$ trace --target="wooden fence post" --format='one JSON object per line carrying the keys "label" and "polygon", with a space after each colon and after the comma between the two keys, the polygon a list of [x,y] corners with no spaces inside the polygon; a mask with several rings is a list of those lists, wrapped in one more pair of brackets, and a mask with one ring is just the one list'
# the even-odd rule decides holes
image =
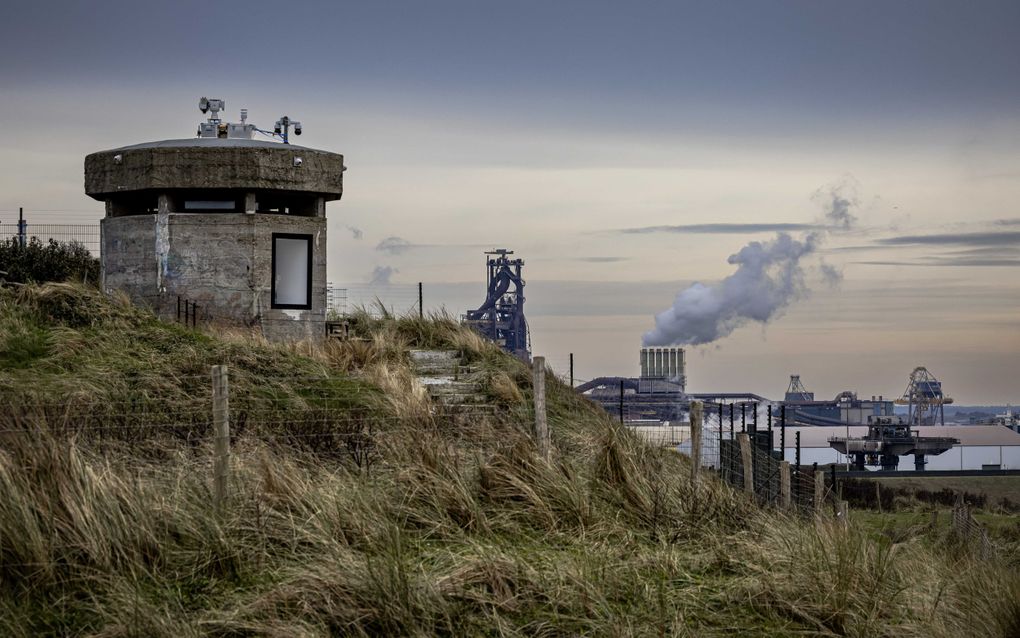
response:
{"label": "wooden fence post", "polygon": [[545,358],[537,355],[533,360],[533,381],[535,416],[535,439],[540,456],[548,462],[550,455],[550,438],[547,420],[545,388]]}
{"label": "wooden fence post", "polygon": [[230,458],[229,423],[229,411],[228,398],[229,394],[227,365],[212,366],[213,414],[215,457],[214,462],[214,499],[217,506],[221,506],[226,500],[227,496]]}
{"label": "wooden fence post", "polygon": [[791,505],[791,470],[790,463],[784,460],[780,462],[780,481],[781,505],[783,509],[790,509]]}
{"label": "wooden fence post", "polygon": [[754,496],[753,466],[749,434],[741,432],[737,437],[740,449],[742,464],[742,471],[744,491]]}
{"label": "wooden fence post", "polygon": [[825,473],[822,471],[815,471],[814,498],[814,510],[817,515],[821,513],[824,500],[825,488]]}
{"label": "wooden fence post", "polygon": [[703,404],[699,401],[692,401],[690,405],[691,454],[690,456],[691,464],[691,478],[692,484],[696,484],[701,463],[702,441],[703,413]]}

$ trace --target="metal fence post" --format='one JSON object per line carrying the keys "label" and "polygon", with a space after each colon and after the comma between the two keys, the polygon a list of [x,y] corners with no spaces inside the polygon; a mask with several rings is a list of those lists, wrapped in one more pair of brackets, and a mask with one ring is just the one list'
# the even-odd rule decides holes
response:
{"label": "metal fence post", "polygon": [[692,401],[690,405],[691,452],[691,478],[692,484],[696,484],[701,463],[702,441],[703,407],[702,401]]}
{"label": "metal fence post", "polygon": [[215,453],[214,464],[214,499],[217,506],[221,506],[227,498],[228,482],[230,459],[228,385],[228,371],[225,365],[212,366],[213,416]]}
{"label": "metal fence post", "polygon": [[574,353],[570,352],[569,355],[569,365],[570,385],[572,389],[575,385],[574,378]]}
{"label": "metal fence post", "polygon": [[734,405],[732,402],[729,406],[729,432],[731,441],[735,440],[734,437],[734,425],[735,421],[734,414]]}
{"label": "metal fence post", "polygon": [[621,424],[625,423],[624,422],[624,382],[621,378],[620,384],[619,395],[619,419]]}
{"label": "metal fence post", "polygon": [[780,421],[780,440],[781,458],[785,459],[786,439],[786,430],[785,405],[781,406]]}
{"label": "metal fence post", "polygon": [[423,320],[423,283],[419,281],[418,286],[418,300],[419,318]]}
{"label": "metal fence post", "polygon": [[548,461],[550,453],[550,441],[546,410],[545,381],[545,358],[537,355],[533,360],[533,381],[535,416],[535,433],[536,445],[540,455],[544,460]]}
{"label": "metal fence post", "polygon": [[25,247],[27,243],[27,222],[24,220],[23,209],[19,207],[18,236],[18,241],[21,248]]}

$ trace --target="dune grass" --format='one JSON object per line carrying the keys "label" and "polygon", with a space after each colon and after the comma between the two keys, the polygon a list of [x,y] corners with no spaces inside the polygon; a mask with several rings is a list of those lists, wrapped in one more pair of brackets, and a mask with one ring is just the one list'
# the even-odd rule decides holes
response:
{"label": "dune grass", "polygon": [[[895,544],[860,529],[761,510],[710,476],[692,486],[685,456],[643,444],[551,376],[546,382],[555,454],[548,464],[537,457],[530,435],[530,370],[446,317],[359,319],[352,342],[280,348],[238,335],[224,338],[160,323],[143,312],[79,286],[46,286],[0,291],[0,386],[9,411],[0,416],[0,635],[197,636],[445,635],[866,636],[1016,636],[1020,631],[1020,584],[1015,565],[975,561],[933,536]],[[137,427],[134,436],[94,438],[90,425],[115,416],[102,405],[134,397],[166,407],[207,405],[208,365],[231,365],[232,408],[248,410],[246,424],[234,438],[229,501],[220,507],[211,501],[211,451],[208,431]],[[497,411],[492,415],[456,419],[433,406],[408,369],[406,350],[413,347],[454,349],[482,368]],[[40,397],[53,404],[90,392],[99,416],[39,411]],[[359,463],[337,434],[360,435],[373,462]],[[45,351],[26,357],[25,338],[45,342]],[[12,336],[17,325],[37,336]],[[290,429],[315,437],[287,437]]]}

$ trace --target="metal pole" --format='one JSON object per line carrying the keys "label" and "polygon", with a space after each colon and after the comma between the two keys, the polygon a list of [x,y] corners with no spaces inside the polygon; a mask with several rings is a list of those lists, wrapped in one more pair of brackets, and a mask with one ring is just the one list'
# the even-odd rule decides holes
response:
{"label": "metal pole", "polygon": [[786,428],[785,405],[781,405],[780,424],[780,440],[781,454],[783,459],[785,459],[786,433]]}
{"label": "metal pole", "polygon": [[192,328],[195,328],[197,324],[197,309],[198,305],[194,303],[192,303]]}
{"label": "metal pole", "polygon": [[703,414],[703,404],[699,401],[693,401],[690,405],[691,450],[691,477],[692,485],[696,486],[701,462],[701,441]]}
{"label": "metal pole", "polygon": [[732,402],[729,406],[729,419],[730,441],[734,440],[734,424],[735,420],[734,415],[734,405]]}
{"label": "metal pole", "polygon": [[620,384],[619,401],[619,415],[620,423],[623,424],[624,422],[624,382],[621,378]]}
{"label": "metal pole", "polygon": [[793,485],[794,491],[794,502],[799,504],[800,486],[801,478],[801,434],[799,430],[795,434],[795,469],[794,476],[797,478]]}
{"label": "metal pole", "polygon": [[574,354],[571,352],[569,355],[569,363],[570,385],[572,389],[575,383],[574,380]]}
{"label": "metal pole", "polygon": [[718,404],[719,415],[718,422],[718,437],[717,441],[718,451],[718,460],[720,471],[724,471],[722,452],[722,443],[724,418],[723,405],[720,400]]}
{"label": "metal pole", "polygon": [[769,452],[767,457],[768,461],[768,470],[766,478],[769,503],[772,503],[774,490],[772,479],[774,475],[775,460],[771,457],[775,447],[774,440],[772,406],[771,403],[767,405],[767,425],[769,444]]}
{"label": "metal pole", "polygon": [[746,403],[741,403],[741,433],[746,433]]}
{"label": "metal pole", "polygon": [[24,219],[23,210],[24,209],[19,207],[18,236],[18,241],[21,248],[25,248],[27,241],[27,224]]}
{"label": "metal pole", "polygon": [[423,317],[423,286],[422,282],[418,282],[418,300],[419,318],[422,319]]}

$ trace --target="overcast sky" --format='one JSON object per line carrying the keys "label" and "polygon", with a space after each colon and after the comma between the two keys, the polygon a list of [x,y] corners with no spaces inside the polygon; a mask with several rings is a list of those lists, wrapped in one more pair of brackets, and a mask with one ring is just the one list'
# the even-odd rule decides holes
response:
{"label": "overcast sky", "polygon": [[[226,99],[228,120],[243,107],[264,128],[285,112],[305,124],[300,143],[345,154],[345,197],[329,205],[329,278],[355,286],[389,281],[396,298],[407,284],[425,282],[427,303],[458,313],[483,301],[483,248],[509,246],[524,258],[533,348],[561,369],[574,351],[578,377],[636,373],[641,336],[692,282],[716,287],[737,268],[727,259],[754,240],[767,245],[781,231],[800,241],[815,233],[821,239],[799,263],[797,292],[765,324],[751,320],[714,342],[689,348],[689,381],[693,391],[747,390],[779,398],[791,373],[822,397],[850,388],[864,395],[899,395],[915,365],[926,365],[963,404],[1020,401],[1020,98],[1020,3],[1012,2],[404,2],[223,2],[32,2],[6,7],[0,27],[0,222],[10,222],[22,205],[33,222],[97,222],[103,207],[83,196],[82,160],[88,152],[151,140],[190,137],[202,117],[195,104],[201,95]],[[825,220],[834,188],[851,199],[852,228],[834,228]]]}

